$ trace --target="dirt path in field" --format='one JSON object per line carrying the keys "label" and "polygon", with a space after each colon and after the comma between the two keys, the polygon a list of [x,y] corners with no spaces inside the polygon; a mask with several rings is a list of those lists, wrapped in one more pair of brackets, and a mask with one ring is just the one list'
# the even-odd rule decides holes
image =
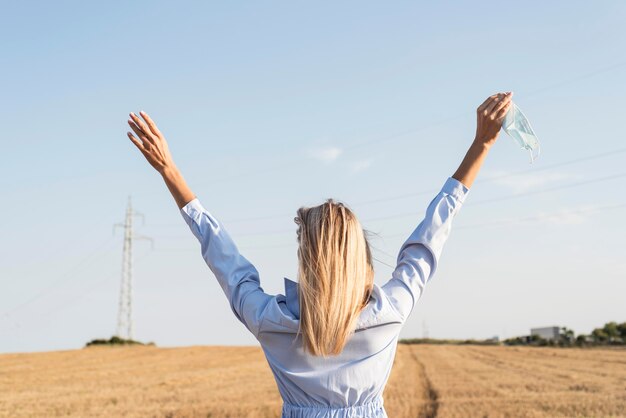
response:
{"label": "dirt path in field", "polygon": [[423,398],[425,401],[419,413],[419,418],[436,418],[439,407],[439,396],[437,391],[434,387],[427,373],[423,363],[420,360],[415,350],[411,346],[410,355],[418,366],[420,370],[416,377],[421,381],[421,387],[423,387]]}
{"label": "dirt path in field", "polygon": [[398,347],[390,377],[385,389],[384,396],[385,408],[389,417],[398,418],[414,418],[418,417],[422,418],[432,416],[425,414],[425,411],[430,410],[430,401],[428,395],[428,383],[422,377],[423,368],[419,363],[415,361],[411,346],[400,344]]}

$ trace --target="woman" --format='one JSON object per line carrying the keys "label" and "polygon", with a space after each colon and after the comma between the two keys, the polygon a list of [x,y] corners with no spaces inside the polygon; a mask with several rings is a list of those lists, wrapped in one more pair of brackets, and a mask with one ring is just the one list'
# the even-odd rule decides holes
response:
{"label": "woman", "polygon": [[449,236],[453,218],[458,213],[490,148],[497,140],[503,118],[510,106],[512,92],[493,94],[478,107],[476,136],[459,167],[452,177],[447,178],[440,191],[427,207],[425,217],[400,248],[396,267],[387,283],[380,287],[373,282],[373,268],[369,245],[357,218],[347,207],[330,199],[319,206],[299,209],[295,220],[298,225],[298,283],[285,278],[285,294],[269,295],[262,290],[257,270],[239,251],[221,223],[206,210],[189,188],[172,160],[165,138],[148,115],[141,111],[142,119],[132,113],[128,122],[137,137],[128,131],[128,137],[161,175],[174,198],[184,219],[201,245],[202,256],[220,284],[235,315],[259,341],[276,380],[283,401],[282,416],[293,418],[326,417],[387,417],[383,404],[382,394],[393,363],[399,333],[426,284],[434,275],[444,244]]}

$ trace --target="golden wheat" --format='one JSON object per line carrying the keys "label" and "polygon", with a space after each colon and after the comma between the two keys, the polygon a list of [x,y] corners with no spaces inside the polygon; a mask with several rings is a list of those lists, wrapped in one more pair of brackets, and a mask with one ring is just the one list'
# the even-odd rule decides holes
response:
{"label": "golden wheat", "polygon": [[[0,417],[202,417],[280,417],[281,400],[270,370],[260,347],[199,346],[180,348],[133,347],[92,347],[80,350],[0,355]],[[465,346],[399,345],[394,366],[384,394],[385,406],[390,418],[441,417],[619,417],[626,411],[626,350],[596,349],[567,349]]]}

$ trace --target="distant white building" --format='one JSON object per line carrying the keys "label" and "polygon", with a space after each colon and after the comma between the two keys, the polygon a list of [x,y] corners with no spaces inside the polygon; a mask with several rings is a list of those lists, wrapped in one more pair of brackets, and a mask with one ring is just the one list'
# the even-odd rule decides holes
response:
{"label": "distant white building", "polygon": [[559,339],[560,335],[560,327],[556,326],[551,327],[533,328],[531,330],[531,336],[535,335],[546,340],[555,340]]}

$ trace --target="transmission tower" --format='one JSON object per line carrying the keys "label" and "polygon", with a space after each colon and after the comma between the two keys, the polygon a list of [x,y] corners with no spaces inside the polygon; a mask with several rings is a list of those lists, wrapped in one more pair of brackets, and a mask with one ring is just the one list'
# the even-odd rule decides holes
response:
{"label": "transmission tower", "polygon": [[124,237],[122,267],[122,272],[119,302],[118,315],[116,336],[126,339],[133,339],[134,331],[132,312],[132,293],[133,289],[132,270],[132,245],[134,239],[143,239],[150,240],[153,245],[153,242],[151,238],[143,236],[135,235],[133,229],[133,216],[140,216],[142,219],[142,224],[145,222],[143,214],[137,212],[132,209],[131,198],[129,195],[124,223],[118,223],[113,226],[113,231],[115,234],[115,228],[120,227],[124,228]]}

